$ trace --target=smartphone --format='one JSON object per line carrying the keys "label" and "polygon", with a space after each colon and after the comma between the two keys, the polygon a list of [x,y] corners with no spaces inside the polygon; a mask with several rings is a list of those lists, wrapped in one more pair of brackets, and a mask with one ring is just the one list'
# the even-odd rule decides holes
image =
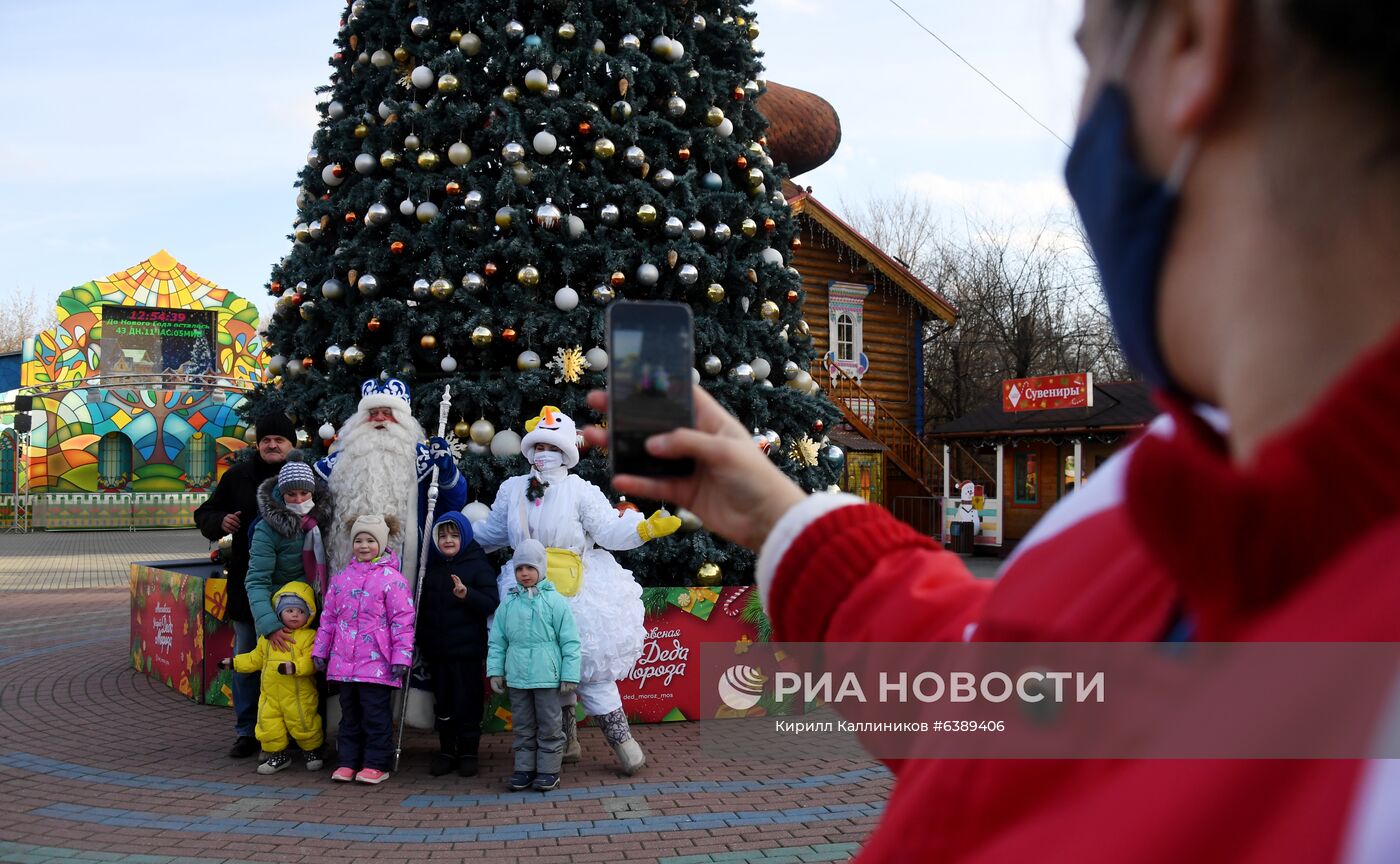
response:
{"label": "smartphone", "polygon": [[657,459],[646,452],[645,443],[650,436],[694,424],[691,371],[694,363],[693,317],[688,305],[668,302],[636,302],[618,301],[607,307],[606,338],[608,356],[610,458],[613,475],[628,474],[647,476],[686,476],[694,471],[693,459]]}

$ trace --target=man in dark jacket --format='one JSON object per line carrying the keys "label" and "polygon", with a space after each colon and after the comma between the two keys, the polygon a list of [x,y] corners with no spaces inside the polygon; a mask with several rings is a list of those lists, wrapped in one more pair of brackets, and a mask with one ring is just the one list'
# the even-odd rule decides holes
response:
{"label": "man in dark jacket", "polygon": [[[257,421],[255,425],[256,449],[252,458],[243,460],[226,471],[209,497],[194,513],[196,524],[204,536],[215,542],[227,534],[232,534],[231,554],[227,565],[228,595],[226,618],[235,628],[235,653],[246,653],[255,647],[257,637],[245,587],[250,545],[248,531],[258,514],[257,491],[262,481],[275,476],[295,445],[296,435],[294,426],[284,414],[275,413]],[[246,758],[258,752],[259,746],[254,734],[259,693],[258,673],[243,675],[234,673],[232,689],[237,740],[228,753],[231,758]]]}
{"label": "man in dark jacket", "polygon": [[483,667],[487,646],[487,619],[495,610],[499,601],[496,574],[479,543],[474,540],[471,524],[459,511],[449,511],[434,523],[433,545],[424,578],[416,628],[418,647],[431,678],[435,703],[435,724],[442,748],[429,767],[433,776],[445,775],[455,768],[464,777],[476,775],[480,725],[484,706]]}

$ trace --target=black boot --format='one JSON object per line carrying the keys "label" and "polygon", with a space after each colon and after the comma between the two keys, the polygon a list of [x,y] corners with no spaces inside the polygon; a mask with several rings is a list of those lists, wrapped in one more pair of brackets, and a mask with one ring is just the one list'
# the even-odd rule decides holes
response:
{"label": "black boot", "polygon": [[460,777],[472,777],[477,775],[479,770],[478,757],[479,738],[463,738],[459,742],[460,761],[457,769]]}
{"label": "black boot", "polygon": [[458,768],[459,758],[455,739],[445,735],[440,735],[440,752],[433,757],[430,763],[429,772],[431,776],[439,777],[450,773]]}
{"label": "black boot", "polygon": [[250,757],[259,752],[260,748],[258,741],[253,736],[239,736],[228,752],[229,758],[241,759]]}

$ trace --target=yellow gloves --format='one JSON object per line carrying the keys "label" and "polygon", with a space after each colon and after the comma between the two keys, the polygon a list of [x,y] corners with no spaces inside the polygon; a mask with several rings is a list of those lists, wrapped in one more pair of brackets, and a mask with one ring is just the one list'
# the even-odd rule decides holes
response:
{"label": "yellow gloves", "polygon": [[681,518],[671,515],[662,509],[654,513],[643,522],[638,524],[637,531],[641,539],[645,542],[675,533],[681,526]]}

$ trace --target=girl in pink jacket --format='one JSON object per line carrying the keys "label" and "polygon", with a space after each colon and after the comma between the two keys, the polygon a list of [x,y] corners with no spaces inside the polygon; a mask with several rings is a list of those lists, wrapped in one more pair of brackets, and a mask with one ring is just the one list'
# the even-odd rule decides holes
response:
{"label": "girl in pink jacket", "polygon": [[386,546],[391,527],[381,516],[360,516],[351,529],[354,560],[330,581],[312,655],[317,668],[326,670],[328,679],[339,682],[341,715],[337,743],[339,768],[331,775],[334,781],[376,784],[387,780],[392,758],[392,697],[409,670],[414,636],[414,613],[412,593],[394,552]]}

